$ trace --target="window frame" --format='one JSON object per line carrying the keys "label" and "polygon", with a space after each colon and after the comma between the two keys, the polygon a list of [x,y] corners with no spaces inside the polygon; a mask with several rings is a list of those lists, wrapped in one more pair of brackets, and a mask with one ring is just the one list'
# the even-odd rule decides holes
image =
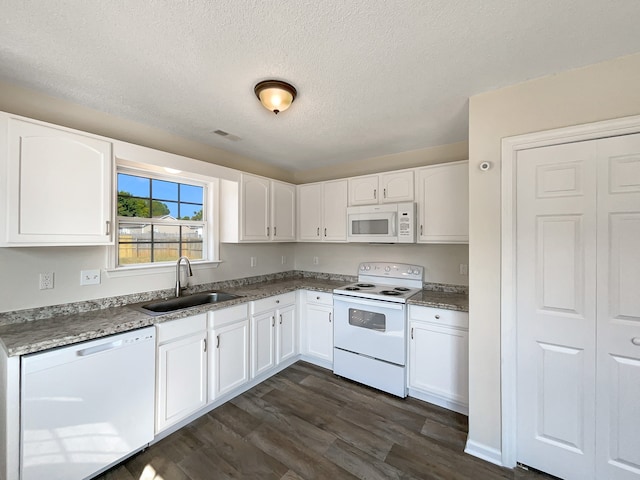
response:
{"label": "window frame", "polygon": [[[114,170],[114,185],[112,197],[113,201],[114,235],[113,247],[109,251],[108,266],[107,270],[110,276],[115,276],[132,274],[155,273],[163,269],[174,269],[175,261],[123,264],[119,264],[119,248],[118,235],[120,223],[146,223],[152,225],[171,225],[186,226],[197,225],[203,227],[202,258],[190,262],[196,271],[201,266],[216,266],[220,263],[219,252],[218,204],[214,201],[217,197],[219,179],[186,172],[175,174],[164,174],[159,172],[160,168],[151,168],[147,166],[138,167],[118,164]],[[124,174],[181,184],[198,186],[203,188],[203,217],[202,221],[138,217],[130,217],[118,216],[118,185],[117,178],[118,174]]]}

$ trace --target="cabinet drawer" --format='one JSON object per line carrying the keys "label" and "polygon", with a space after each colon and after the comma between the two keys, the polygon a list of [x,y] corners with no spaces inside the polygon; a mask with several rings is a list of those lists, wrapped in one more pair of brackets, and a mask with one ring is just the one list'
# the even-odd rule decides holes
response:
{"label": "cabinet drawer", "polygon": [[306,291],[306,302],[311,303],[327,305],[333,305],[333,294],[326,292],[310,291]]}
{"label": "cabinet drawer", "polygon": [[208,329],[214,329],[227,324],[237,321],[247,319],[248,315],[248,304],[245,303],[231,307],[208,312]]}
{"label": "cabinet drawer", "polygon": [[176,339],[204,331],[206,331],[207,323],[207,314],[203,312],[203,314],[176,320],[169,321],[156,325],[157,333],[157,342],[160,344]]}
{"label": "cabinet drawer", "polygon": [[292,304],[295,304],[295,292],[290,292],[285,294],[273,296],[259,300],[251,302],[251,313],[255,314]]}
{"label": "cabinet drawer", "polygon": [[409,316],[410,320],[416,320],[452,327],[468,329],[468,313],[464,312],[437,308],[409,305]]}

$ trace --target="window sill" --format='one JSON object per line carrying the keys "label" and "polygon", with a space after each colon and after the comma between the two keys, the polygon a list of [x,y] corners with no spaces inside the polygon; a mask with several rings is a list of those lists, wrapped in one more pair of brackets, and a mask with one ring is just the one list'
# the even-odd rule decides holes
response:
{"label": "window sill", "polygon": [[[135,265],[123,267],[104,269],[109,278],[115,278],[148,275],[154,275],[166,273],[174,273],[176,268],[176,264],[175,262],[152,265]],[[217,268],[222,261],[206,261],[195,261],[191,262],[192,271],[197,271],[212,268]]]}

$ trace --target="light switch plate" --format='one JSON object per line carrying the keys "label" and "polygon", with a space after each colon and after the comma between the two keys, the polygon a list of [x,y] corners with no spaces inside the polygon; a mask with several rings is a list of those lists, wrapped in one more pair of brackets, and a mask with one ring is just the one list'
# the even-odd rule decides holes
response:
{"label": "light switch plate", "polygon": [[101,284],[101,275],[99,269],[92,270],[82,270],[81,272],[80,285],[86,285]]}

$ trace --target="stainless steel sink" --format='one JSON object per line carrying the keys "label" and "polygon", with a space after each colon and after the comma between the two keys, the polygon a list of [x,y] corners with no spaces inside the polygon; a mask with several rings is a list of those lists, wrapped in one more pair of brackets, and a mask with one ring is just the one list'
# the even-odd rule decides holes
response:
{"label": "stainless steel sink", "polygon": [[160,315],[192,307],[210,304],[216,304],[242,297],[239,295],[231,294],[226,292],[214,291],[193,294],[191,295],[173,298],[132,305],[130,307],[152,316]]}

